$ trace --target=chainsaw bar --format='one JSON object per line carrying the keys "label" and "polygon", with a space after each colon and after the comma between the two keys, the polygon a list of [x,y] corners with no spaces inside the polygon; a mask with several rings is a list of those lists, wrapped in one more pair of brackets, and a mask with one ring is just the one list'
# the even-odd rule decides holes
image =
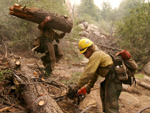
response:
{"label": "chainsaw bar", "polygon": [[61,96],[57,97],[56,97],[53,99],[57,102],[64,100],[67,100],[68,98],[75,101],[73,102],[78,105],[79,105],[79,103],[83,101],[86,96],[86,91],[85,87],[83,87],[77,91],[77,93],[74,92],[72,88],[72,87],[69,86],[68,94],[67,92],[66,95]]}
{"label": "chainsaw bar", "polygon": [[64,96],[56,97],[53,99],[57,102],[64,100],[65,100],[69,97],[66,95],[62,95]]}

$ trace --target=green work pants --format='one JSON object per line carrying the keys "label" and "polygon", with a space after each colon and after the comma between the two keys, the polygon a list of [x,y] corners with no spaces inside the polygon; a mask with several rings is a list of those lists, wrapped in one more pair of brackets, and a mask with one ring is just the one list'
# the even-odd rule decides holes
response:
{"label": "green work pants", "polygon": [[104,81],[100,83],[100,95],[102,103],[103,112],[108,113],[119,113],[119,108],[118,99],[120,95],[122,88],[122,84],[118,78],[115,74],[109,72],[106,76]]}

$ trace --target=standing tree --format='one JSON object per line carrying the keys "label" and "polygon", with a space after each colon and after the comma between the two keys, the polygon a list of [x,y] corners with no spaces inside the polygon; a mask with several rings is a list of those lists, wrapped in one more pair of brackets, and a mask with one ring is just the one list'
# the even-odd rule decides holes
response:
{"label": "standing tree", "polygon": [[121,19],[125,16],[129,16],[130,12],[130,10],[135,8],[144,1],[142,0],[122,0],[122,1],[119,6],[118,11],[118,19]]}
{"label": "standing tree", "polygon": [[86,16],[84,15],[88,16],[89,19],[91,16],[91,20],[92,18],[93,20],[98,22],[99,21],[101,17],[98,12],[99,12],[99,8],[95,5],[93,0],[81,0],[81,3],[79,7],[78,8],[78,14],[82,17]]}
{"label": "standing tree", "polygon": [[112,8],[111,4],[107,1],[108,2],[103,1],[101,5],[102,9],[101,10],[101,15],[104,20],[110,20],[111,12],[112,12]]}
{"label": "standing tree", "polygon": [[130,15],[124,18],[124,21],[119,21],[117,25],[118,25],[116,33],[117,38],[118,37],[120,37],[120,41],[119,43],[121,47],[130,51],[134,59],[139,62],[141,66],[147,63],[150,59],[150,29],[150,3],[142,3],[144,4],[140,5],[136,8],[130,11]]}

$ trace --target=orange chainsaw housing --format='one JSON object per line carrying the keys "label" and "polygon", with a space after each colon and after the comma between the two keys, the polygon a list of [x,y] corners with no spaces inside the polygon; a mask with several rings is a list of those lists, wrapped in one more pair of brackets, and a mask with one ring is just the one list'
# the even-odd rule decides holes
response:
{"label": "orange chainsaw housing", "polygon": [[79,95],[86,95],[86,91],[87,92],[85,87],[83,87],[79,89],[78,92]]}

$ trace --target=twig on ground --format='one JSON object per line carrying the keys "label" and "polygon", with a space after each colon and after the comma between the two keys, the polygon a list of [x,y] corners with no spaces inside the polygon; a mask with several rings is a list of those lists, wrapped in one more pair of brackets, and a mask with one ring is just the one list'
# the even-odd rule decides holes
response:
{"label": "twig on ground", "polygon": [[144,110],[149,109],[150,109],[150,105],[149,107],[146,107],[138,111],[137,113],[142,113]]}
{"label": "twig on ground", "polygon": [[32,78],[33,80],[37,79],[38,81],[39,82],[48,84],[53,85],[59,88],[62,87],[63,87],[67,88],[68,87],[63,84],[59,82],[53,81],[49,81],[51,82],[44,81],[40,78]]}
{"label": "twig on ground", "polygon": [[92,105],[89,106],[80,113],[83,113],[88,110],[88,109],[92,107]]}
{"label": "twig on ground", "polygon": [[23,80],[14,72],[13,71],[13,75],[16,77],[19,82],[23,83]]}
{"label": "twig on ground", "polygon": [[[17,105],[18,103],[14,105],[15,108],[25,110],[23,107]],[[3,104],[10,105],[12,105],[10,102],[4,101],[3,100]]]}
{"label": "twig on ground", "polygon": [[9,109],[18,104],[19,103],[12,105],[9,107],[2,108],[0,111],[1,112],[5,111]]}

